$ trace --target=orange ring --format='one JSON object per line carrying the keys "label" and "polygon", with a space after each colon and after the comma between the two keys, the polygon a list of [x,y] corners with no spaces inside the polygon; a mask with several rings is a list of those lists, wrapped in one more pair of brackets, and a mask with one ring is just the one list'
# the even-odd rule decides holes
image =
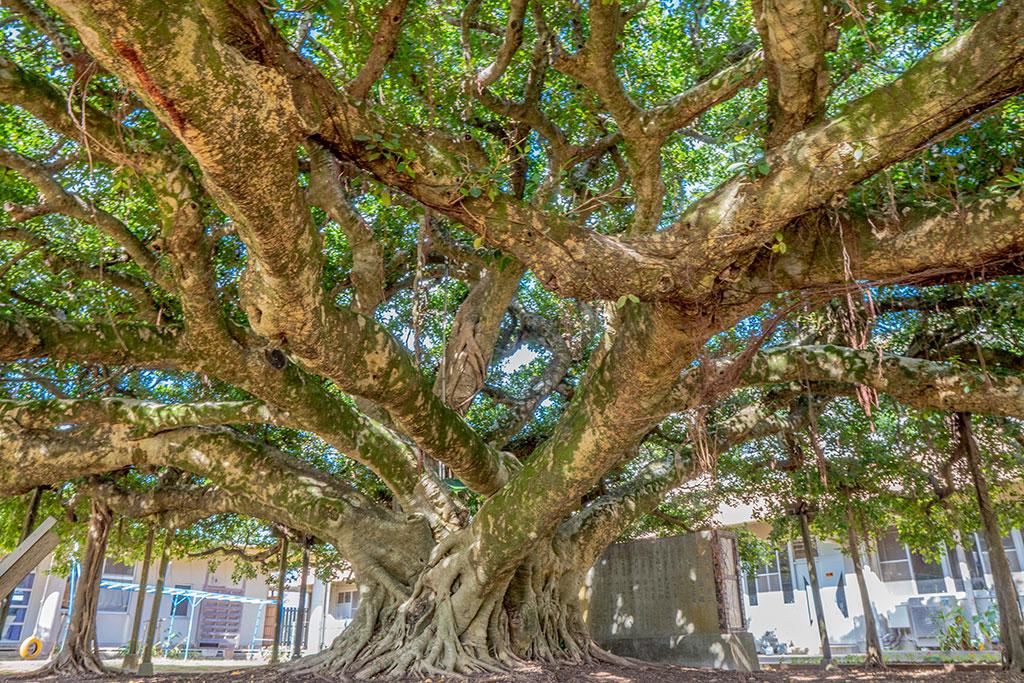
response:
{"label": "orange ring", "polygon": [[23,641],[20,646],[19,651],[19,655],[24,659],[35,659],[41,653],[43,646],[42,641],[37,637],[33,635]]}

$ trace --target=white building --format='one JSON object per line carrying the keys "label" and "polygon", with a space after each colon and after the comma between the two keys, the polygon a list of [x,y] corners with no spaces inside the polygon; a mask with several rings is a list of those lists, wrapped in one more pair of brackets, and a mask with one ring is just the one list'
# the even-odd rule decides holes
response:
{"label": "white building", "polygon": [[[271,589],[262,578],[232,582],[232,562],[222,562],[215,571],[210,571],[208,560],[172,560],[168,568],[165,593],[161,602],[156,640],[156,651],[187,648],[196,655],[230,656],[237,650],[257,650],[268,644],[264,627],[272,600]],[[34,635],[43,642],[43,657],[65,636],[69,608],[73,609],[71,580],[50,572],[52,557],[48,557],[13,591],[11,608],[0,635],[0,650],[16,649],[25,638]],[[141,565],[127,566],[108,559],[105,563],[97,609],[97,637],[100,648],[116,649],[128,644],[135,612]],[[151,613],[157,562],[153,562],[148,579],[149,591],[142,609],[141,639],[146,632]],[[271,609],[269,613],[272,621],[275,611]]]}
{"label": "white building", "polygon": [[[971,594],[979,612],[983,612],[996,602],[988,554],[980,532],[964,539],[965,557],[974,580],[965,577],[953,548],[940,548],[942,562],[932,563],[900,542],[894,530],[862,549],[867,589],[877,617],[880,634],[885,649],[937,649],[942,620],[940,614],[957,603],[965,608]],[[743,582],[744,603],[750,631],[757,640],[772,631],[780,643],[790,644],[789,653],[820,654],[820,641],[813,606],[806,558],[802,542],[790,542],[777,550],[774,562],[762,567]],[[865,636],[862,603],[852,561],[840,546],[828,541],[816,541],[816,562],[827,630],[833,654],[864,651]],[[1024,574],[1021,560],[1024,556],[1024,539],[1020,530],[1014,530],[1002,540],[1020,594],[1024,592]],[[745,525],[761,537],[767,536],[768,526],[756,521]]]}
{"label": "white building", "polygon": [[[232,582],[233,563],[224,561],[212,572],[206,559],[171,561],[159,615],[156,655],[171,649],[182,655],[187,644],[190,656],[223,657],[265,657],[272,642],[276,620],[274,588],[261,578]],[[982,613],[995,601],[988,553],[980,533],[964,539],[966,554],[975,581],[965,580],[954,552],[943,548],[941,563],[932,564],[900,542],[893,531],[862,550],[867,585],[885,647],[893,649],[937,648],[937,612],[955,602],[964,604],[970,592]],[[793,653],[819,654],[820,647],[803,544],[795,541],[778,549],[774,561],[741,582],[748,629],[757,640],[769,631]],[[24,639],[34,634],[43,641],[44,658],[64,636],[72,588],[65,578],[49,572],[52,558],[47,558],[13,591],[11,608],[0,635],[0,651],[14,651]],[[818,541],[816,558],[826,624],[834,652],[864,651],[864,613],[851,560],[837,543]],[[326,583],[310,574],[303,654],[324,650],[349,625],[360,602],[360,594],[350,575],[338,575]],[[111,651],[126,645],[129,639],[138,592],[119,588],[137,586],[142,563],[131,567],[107,560],[104,571],[97,615],[98,645]],[[1024,593],[1024,537],[1021,530],[1014,530],[1002,540],[1020,593]],[[292,581],[285,592],[282,648],[284,658],[290,650],[298,600],[298,582]],[[144,604],[141,633],[146,634],[152,603],[152,589]],[[766,538],[769,527],[753,520],[744,526]],[[148,581],[151,590],[155,580],[155,560]],[[736,518],[722,520],[735,526]]]}
{"label": "white building", "polygon": [[360,601],[359,591],[350,574],[338,575],[329,582],[318,580],[312,581],[309,606],[309,624],[305,646],[305,652],[317,652],[330,646],[333,641],[351,622],[354,617]]}

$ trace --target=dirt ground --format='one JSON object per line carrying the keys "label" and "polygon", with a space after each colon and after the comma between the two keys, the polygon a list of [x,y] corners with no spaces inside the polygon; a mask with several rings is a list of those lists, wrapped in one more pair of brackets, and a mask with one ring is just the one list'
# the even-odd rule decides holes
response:
{"label": "dirt ground", "polygon": [[[864,682],[902,681],[920,683],[1024,683],[1024,675],[1006,673],[993,666],[914,665],[910,666],[893,666],[881,671],[871,671],[856,667],[841,667],[831,671],[822,671],[815,667],[795,666],[769,669],[754,673],[729,672],[662,665],[645,664],[629,667],[600,665],[572,667],[566,666],[527,668],[514,673],[495,676],[474,677],[470,679],[441,679],[435,678],[413,679],[421,682],[464,681],[468,683],[665,683],[681,681],[700,683],[780,683],[785,682],[816,683],[849,681]],[[149,678],[119,675],[97,678],[44,678],[28,673],[15,676],[8,674],[1,681],[116,681],[120,683],[181,683],[194,681],[198,683],[306,683],[344,680],[337,677],[311,676],[290,676],[278,670],[261,667],[251,667],[231,671],[164,674]]]}

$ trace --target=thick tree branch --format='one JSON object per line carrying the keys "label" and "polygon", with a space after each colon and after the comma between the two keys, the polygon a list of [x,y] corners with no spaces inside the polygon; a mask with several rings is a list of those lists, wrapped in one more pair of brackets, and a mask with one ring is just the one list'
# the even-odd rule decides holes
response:
{"label": "thick tree branch", "polygon": [[0,460],[7,459],[8,466],[0,469],[0,489],[6,496],[20,493],[39,485],[59,483],[70,479],[116,471],[129,466],[171,466],[213,481],[230,501],[233,511],[282,524],[328,540],[344,551],[354,566],[383,567],[393,576],[409,579],[426,556],[431,542],[429,527],[422,519],[409,520],[380,508],[348,484],[280,451],[228,429],[183,428],[137,439],[128,428],[101,424],[60,431],[25,430],[6,420],[0,428]]}
{"label": "thick tree branch", "polygon": [[518,290],[524,269],[514,262],[503,269],[491,268],[473,285],[454,318],[445,348],[445,353],[433,390],[444,399],[445,403],[461,413],[465,412],[484,384],[504,317]]}
{"label": "thick tree branch", "polygon": [[768,88],[768,102],[770,130],[767,140],[768,148],[775,147],[816,119],[821,117],[829,86],[825,57],[828,26],[823,4],[814,0],[754,0],[753,5],[757,28],[764,46]]}
{"label": "thick tree branch", "polygon": [[[64,0],[54,3],[77,29],[90,49],[115,72],[131,83],[151,108],[186,145],[204,171],[213,196],[233,218],[246,245],[249,262],[242,283],[243,303],[253,329],[275,346],[286,348],[307,367],[329,378],[346,390],[385,406],[399,427],[430,456],[449,465],[469,487],[487,494],[496,490],[510,477],[504,458],[486,443],[456,414],[437,399],[406,353],[381,324],[351,311],[333,309],[323,293],[321,245],[299,187],[296,148],[322,122],[323,107],[311,107],[290,85],[297,75],[307,79],[303,88],[321,86],[335,99],[340,96],[321,74],[297,57],[267,22],[258,3],[243,3],[221,8],[212,23],[201,8],[190,4],[175,5],[172,16],[163,7],[158,21],[201,26],[196,36],[183,32],[152,32],[146,18],[152,7],[146,2],[96,3]],[[173,55],[191,68],[173,75],[158,67]],[[248,59],[244,55],[256,50],[275,68]],[[356,107],[346,108],[360,120],[363,116]]]}
{"label": "thick tree branch", "polygon": [[230,496],[217,486],[164,487],[149,491],[129,490],[101,477],[91,476],[76,484],[77,490],[95,499],[102,500],[121,515],[138,519],[146,519],[160,526],[170,528],[184,528],[213,515],[235,512],[245,504],[235,503]]}
{"label": "thick tree branch", "polygon": [[816,290],[831,287],[851,286],[852,282],[914,282],[921,285],[952,280],[973,274],[1019,273],[1024,252],[1024,195],[1018,192],[980,200],[961,208],[912,214],[897,221],[823,217],[819,220],[797,223],[784,237],[789,248],[784,255],[761,255],[754,262],[736,288],[764,293],[796,289]]}
{"label": "thick tree branch", "polygon": [[900,402],[914,407],[965,411],[1017,417],[1024,417],[1024,378],[1014,375],[987,373],[982,370],[960,365],[889,355],[877,351],[825,345],[821,346],[785,347],[764,350],[755,354],[742,380],[749,384],[767,384],[792,381],[837,382],[868,386]]}
{"label": "thick tree branch", "polygon": [[[504,74],[522,43],[523,27],[528,0],[510,0],[507,20],[502,42],[492,62],[475,74],[471,85],[478,91],[485,89],[497,81]],[[479,7],[480,2],[471,0],[467,5],[462,18],[462,31],[467,35],[475,17],[471,16]]]}

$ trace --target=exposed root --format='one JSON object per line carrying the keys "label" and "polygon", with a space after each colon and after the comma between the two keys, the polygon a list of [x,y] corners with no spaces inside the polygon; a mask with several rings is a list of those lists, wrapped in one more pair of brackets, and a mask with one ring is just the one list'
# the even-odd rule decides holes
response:
{"label": "exposed root", "polygon": [[365,678],[378,677],[497,674],[519,670],[533,661],[587,664],[598,661],[628,667],[634,663],[600,649],[591,639],[581,616],[578,595],[584,571],[574,564],[572,553],[550,547],[534,554],[513,575],[499,585],[480,586],[469,555],[471,549],[466,535],[453,534],[439,543],[408,597],[400,600],[381,587],[364,591],[358,616],[328,650],[281,667],[289,672]]}

